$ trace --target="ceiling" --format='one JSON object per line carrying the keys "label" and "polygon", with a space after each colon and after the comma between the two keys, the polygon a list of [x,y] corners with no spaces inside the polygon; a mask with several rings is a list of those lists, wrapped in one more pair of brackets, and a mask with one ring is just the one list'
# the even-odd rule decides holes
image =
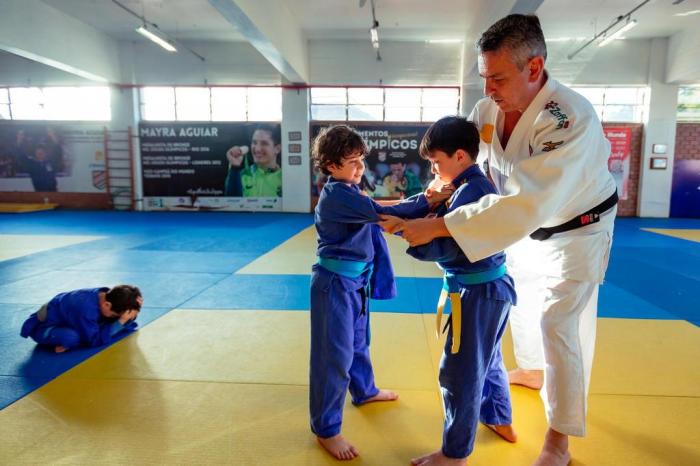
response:
{"label": "ceiling", "polygon": [[[423,42],[433,40],[451,40],[465,42],[465,66],[476,63],[471,46],[487,25],[515,9],[529,11],[529,5],[535,5],[547,39],[549,52],[548,67],[557,70],[564,79],[575,76],[597,52],[598,47],[588,47],[572,61],[565,58],[608,26],[619,16],[625,14],[640,4],[642,0],[375,0],[380,41]],[[368,40],[371,17],[370,0],[361,8],[359,0],[256,0],[268,4],[272,24],[294,25],[307,40]],[[207,0],[119,0],[124,5],[157,25],[171,37],[181,41],[246,41],[245,35],[223,17]],[[700,11],[700,0],[651,0],[632,15],[639,25],[626,33],[626,39],[641,39],[671,36],[683,30],[696,29],[700,23],[700,13],[687,16],[676,16],[691,11]],[[118,40],[146,41],[134,31],[141,21],[123,10],[111,0],[41,0],[46,4],[85,23]],[[474,66],[464,70],[464,83],[478,82]]]}
{"label": "ceiling", "polygon": [[[462,40],[466,37],[475,37],[485,25],[472,25],[472,19],[479,12],[490,7],[491,0],[376,0],[376,15],[379,22],[381,37],[389,40],[418,41],[434,39],[449,39]],[[178,39],[203,40],[243,40],[242,36],[205,0],[119,0],[125,5]],[[365,39],[372,22],[369,1],[360,9],[358,0],[276,0],[288,9],[308,39]],[[545,0],[537,11],[548,39],[554,39],[591,37],[606,27],[618,16],[634,8],[641,1],[619,0]],[[47,4],[120,40],[136,39],[134,30],[140,22],[109,0],[42,0]],[[679,5],[673,5],[674,0],[652,0],[632,16],[639,21],[638,26],[628,33],[628,38],[646,38],[670,36],[683,29],[695,26],[700,22],[700,14],[682,17],[673,15],[700,9],[700,0],[683,0]]]}

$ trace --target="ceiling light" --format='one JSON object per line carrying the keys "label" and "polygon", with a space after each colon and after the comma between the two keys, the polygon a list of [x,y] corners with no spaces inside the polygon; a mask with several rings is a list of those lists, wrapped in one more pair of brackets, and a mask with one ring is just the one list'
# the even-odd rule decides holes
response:
{"label": "ceiling light", "polygon": [[375,20],[375,24],[370,30],[371,42],[374,49],[378,49],[379,47],[378,28],[378,24]]}
{"label": "ceiling light", "polygon": [[[600,46],[606,45],[608,42],[636,25],[636,20],[630,20],[632,14],[651,1],[652,0],[644,0],[630,11],[622,15],[620,15],[606,28],[602,31],[594,35],[592,39],[591,39],[576,50],[568,55],[566,57],[570,60],[589,45],[599,39],[604,38],[603,42],[601,42]],[[610,30],[620,25],[626,18],[627,22],[623,28],[610,36],[607,35]]]}
{"label": "ceiling light", "polygon": [[617,38],[637,25],[637,20],[630,20],[628,16],[628,19],[625,25],[612,34],[604,38],[597,46],[602,47],[608,44]]}
{"label": "ceiling light", "polygon": [[674,14],[674,16],[681,17],[688,16],[700,13],[700,10],[692,10],[687,12]]}
{"label": "ceiling light", "polygon": [[178,50],[170,43],[166,39],[162,38],[153,31],[147,28],[146,24],[136,29],[136,31],[145,37],[154,42],[166,50],[171,52],[175,52]]}

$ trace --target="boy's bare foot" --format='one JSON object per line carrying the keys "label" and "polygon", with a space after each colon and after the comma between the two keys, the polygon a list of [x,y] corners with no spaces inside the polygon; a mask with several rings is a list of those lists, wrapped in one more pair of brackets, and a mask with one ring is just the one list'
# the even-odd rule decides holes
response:
{"label": "boy's bare foot", "polygon": [[374,396],[368,399],[360,404],[365,404],[373,402],[388,401],[393,401],[398,399],[399,395],[392,391],[380,389],[378,393]]}
{"label": "boy's bare foot", "polygon": [[511,424],[507,425],[499,425],[483,424],[488,428],[507,441],[514,444],[517,440],[517,435],[513,428]]}
{"label": "boy's bare foot", "polygon": [[339,433],[338,435],[328,438],[317,437],[319,444],[333,456],[339,460],[351,460],[359,456],[359,453],[354,446],[345,440]]}
{"label": "boy's bare foot", "polygon": [[518,368],[508,372],[509,382],[510,384],[521,385],[533,389],[538,390],[542,388],[544,381],[544,370],[529,370]]}
{"label": "boy's bare foot", "polygon": [[62,353],[66,351],[68,349],[60,345],[57,345],[54,350],[55,350],[55,353]]}
{"label": "boy's bare foot", "polygon": [[571,461],[571,456],[568,450],[568,436],[560,433],[550,428],[546,433],[545,440],[541,453],[533,464],[533,466],[567,466]]}
{"label": "boy's bare foot", "polygon": [[467,458],[462,458],[458,459],[445,457],[441,450],[439,450],[432,453],[411,460],[411,465],[414,466],[467,466]]}

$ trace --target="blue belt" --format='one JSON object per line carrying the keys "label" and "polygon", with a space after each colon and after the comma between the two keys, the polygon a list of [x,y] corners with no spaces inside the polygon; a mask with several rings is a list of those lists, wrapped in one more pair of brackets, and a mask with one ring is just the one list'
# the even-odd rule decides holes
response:
{"label": "blue belt", "polygon": [[504,264],[498,267],[481,272],[462,274],[454,274],[449,272],[445,272],[443,280],[443,285],[437,306],[436,325],[436,331],[439,338],[441,330],[441,322],[444,308],[449,295],[451,306],[452,342],[451,353],[456,355],[459,351],[461,336],[461,297],[459,293],[460,285],[476,285],[490,282],[502,277],[506,274],[506,267]]}
{"label": "blue belt", "polygon": [[371,270],[373,265],[372,263],[340,259],[335,259],[322,257],[318,257],[318,264],[331,272],[351,278],[356,278]]}

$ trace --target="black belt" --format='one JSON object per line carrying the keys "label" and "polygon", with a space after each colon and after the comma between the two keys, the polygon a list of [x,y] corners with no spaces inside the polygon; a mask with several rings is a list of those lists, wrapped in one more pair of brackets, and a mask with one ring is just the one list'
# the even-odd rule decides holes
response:
{"label": "black belt", "polygon": [[530,234],[530,238],[541,241],[550,238],[553,234],[565,232],[586,226],[600,221],[600,215],[615,206],[619,201],[617,190],[612,195],[600,204],[571,220],[563,224],[552,227],[541,227]]}

